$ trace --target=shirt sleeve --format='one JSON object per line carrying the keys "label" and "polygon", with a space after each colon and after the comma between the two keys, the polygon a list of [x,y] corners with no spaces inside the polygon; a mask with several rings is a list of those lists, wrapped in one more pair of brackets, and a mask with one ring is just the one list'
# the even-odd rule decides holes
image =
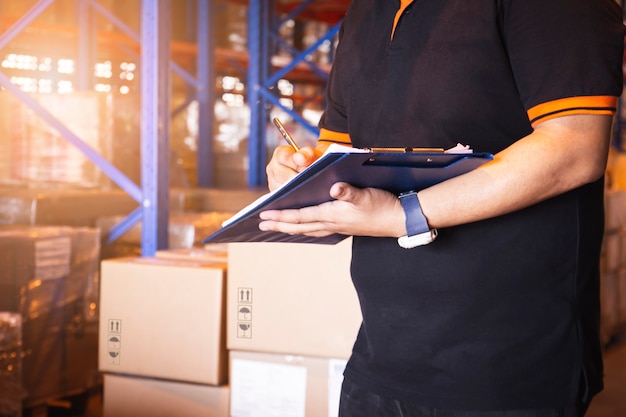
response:
{"label": "shirt sleeve", "polygon": [[624,28],[621,9],[615,0],[501,0],[500,5],[500,20],[502,36],[511,64],[522,102],[533,125],[552,118],[575,114],[616,114],[617,97],[621,94],[623,84],[622,63],[624,52]]}
{"label": "shirt sleeve", "polygon": [[318,142],[326,143],[330,144],[331,143],[335,143],[347,146],[351,146],[351,140],[349,134],[345,133],[337,132],[322,128],[319,135]]}
{"label": "shirt sleeve", "polygon": [[[319,122],[320,131],[319,142],[325,142],[347,144],[351,143],[348,131],[348,123],[346,111],[343,102],[341,90],[335,81],[335,71],[336,65],[332,65],[328,81],[326,87],[326,106]],[[338,36],[338,48],[342,47],[341,41],[344,30],[344,26],[351,16],[349,8],[340,28]]]}

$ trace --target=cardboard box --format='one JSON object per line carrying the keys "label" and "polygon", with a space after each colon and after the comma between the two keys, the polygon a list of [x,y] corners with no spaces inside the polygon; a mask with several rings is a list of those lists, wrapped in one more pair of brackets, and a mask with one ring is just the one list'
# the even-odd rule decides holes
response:
{"label": "cardboard box", "polygon": [[216,385],[224,384],[227,379],[227,357],[225,343],[225,263],[205,263],[180,260],[144,257],[104,260],[101,265],[101,306],[99,340],[99,371]]}
{"label": "cardboard box", "polygon": [[338,413],[340,391],[346,360],[238,351],[230,351],[230,359],[231,417],[289,416],[296,417],[337,417]]}
{"label": "cardboard box", "polygon": [[220,387],[138,377],[105,374],[103,390],[103,417],[170,417],[174,416],[195,417],[229,417],[230,388],[226,385]]}
{"label": "cardboard box", "polygon": [[227,297],[227,347],[232,350],[265,352],[338,358],[349,358],[361,321],[360,307],[350,276],[351,238],[336,245],[324,245],[289,243],[239,243],[229,244],[228,253],[229,284]]}
{"label": "cardboard box", "polygon": [[228,257],[227,244],[207,244],[202,247],[180,248],[157,250],[154,257],[172,259],[181,259],[201,261],[218,262],[227,263]]}

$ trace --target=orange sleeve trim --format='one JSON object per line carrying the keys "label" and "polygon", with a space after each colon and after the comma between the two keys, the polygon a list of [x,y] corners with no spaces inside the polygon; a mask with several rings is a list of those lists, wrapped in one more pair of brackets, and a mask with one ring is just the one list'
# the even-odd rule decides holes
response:
{"label": "orange sleeve trim", "polygon": [[337,132],[321,128],[318,142],[334,143],[351,146],[351,140],[349,134],[345,133]]}
{"label": "orange sleeve trim", "polygon": [[581,96],[579,97],[572,97],[560,99],[540,104],[528,110],[528,117],[533,127],[544,121],[567,115],[583,114],[598,115],[614,115],[617,110],[617,97],[613,96]]}

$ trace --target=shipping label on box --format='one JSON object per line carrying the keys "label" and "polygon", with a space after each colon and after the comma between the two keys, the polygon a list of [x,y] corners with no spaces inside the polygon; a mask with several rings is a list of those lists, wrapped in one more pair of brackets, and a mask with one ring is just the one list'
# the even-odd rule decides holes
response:
{"label": "shipping label on box", "polygon": [[339,408],[339,400],[346,360],[342,359],[324,358],[266,353],[237,351],[230,351],[231,417],[271,417],[278,416],[307,417],[337,417]]}

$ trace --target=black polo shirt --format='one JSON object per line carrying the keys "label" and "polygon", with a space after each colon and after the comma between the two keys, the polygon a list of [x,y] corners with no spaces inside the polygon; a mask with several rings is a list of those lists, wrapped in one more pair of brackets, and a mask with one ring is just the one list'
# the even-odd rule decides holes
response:
{"label": "black polo shirt", "polygon": [[[431,407],[486,410],[555,407],[574,403],[582,376],[590,396],[602,388],[602,367],[599,340],[599,258],[603,229],[603,181],[601,180],[526,209],[484,221],[443,229],[435,243],[409,250],[400,248],[395,239],[354,237],[352,272],[364,319],[344,376],[377,393]],[[328,106],[320,122],[323,140],[351,141],[355,147],[383,146],[452,147],[458,142],[471,145],[475,151],[496,153],[532,132],[534,123],[567,114],[613,114],[622,86],[623,27],[621,10],[614,0],[416,0],[399,16],[392,40],[392,30],[400,2],[391,0],[355,0],[344,20],[327,94]]]}

